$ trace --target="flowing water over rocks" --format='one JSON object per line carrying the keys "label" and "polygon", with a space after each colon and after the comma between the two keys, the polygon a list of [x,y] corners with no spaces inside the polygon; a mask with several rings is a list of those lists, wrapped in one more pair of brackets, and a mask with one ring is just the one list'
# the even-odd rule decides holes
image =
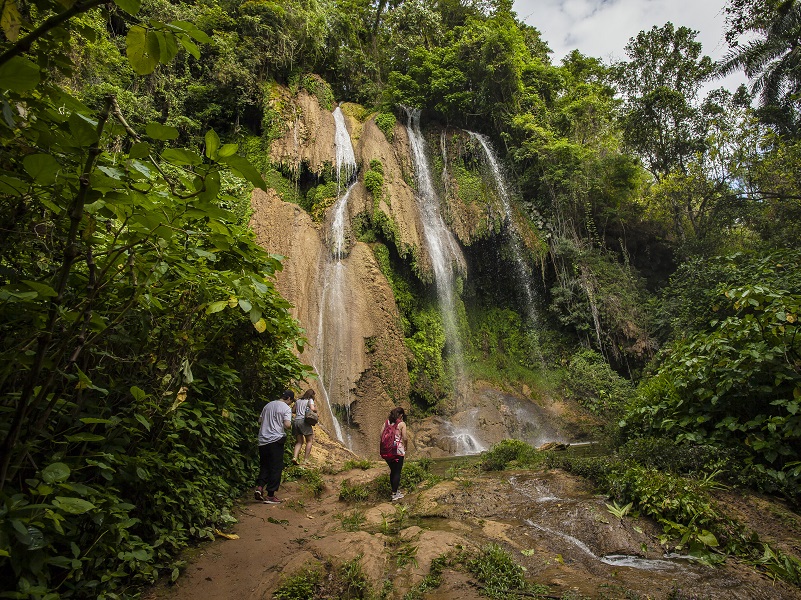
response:
{"label": "flowing water over rocks", "polygon": [[505,222],[510,231],[510,244],[517,273],[517,277],[525,296],[528,321],[532,325],[537,325],[538,317],[536,307],[536,290],[531,272],[524,259],[519,233],[514,222],[509,192],[498,160],[488,139],[482,134],[468,131],[469,135],[478,142],[484,151],[488,163],[491,169],[504,212]]}
{"label": "flowing water over rocks", "polygon": [[445,330],[446,342],[455,372],[457,396],[462,392],[464,385],[463,351],[459,329],[456,320],[455,281],[456,271],[465,271],[465,259],[453,235],[446,225],[441,214],[439,202],[431,177],[431,171],[426,153],[426,144],[420,129],[420,109],[407,109],[407,130],[417,185],[417,197],[420,217],[427,250],[431,260],[443,324]]}
{"label": "flowing water over rocks", "polygon": [[[172,587],[146,593],[145,599],[168,598],[173,600],[226,599],[268,600],[286,577],[328,562],[339,565],[357,558],[373,590],[380,590],[387,580],[392,583],[391,600],[399,600],[429,574],[433,560],[449,552],[474,551],[491,543],[501,546],[515,562],[525,568],[527,581],[549,586],[548,597],[611,600],[667,600],[671,598],[715,600],[800,600],[801,589],[759,573],[754,567],[731,559],[715,567],[681,557],[667,555],[659,542],[660,528],[647,518],[615,517],[607,510],[605,497],[596,495],[587,481],[558,470],[521,470],[479,474],[475,469],[476,457],[435,460],[431,470],[446,479],[426,489],[407,489],[404,500],[393,504],[380,497],[353,505],[337,498],[342,484],[367,485],[386,474],[386,465],[337,472],[351,455],[323,435],[313,446],[312,459],[327,466],[322,476],[326,486],[319,497],[313,497],[301,482],[282,483],[283,504],[268,506],[243,497],[237,512],[236,539],[221,540],[203,548]],[[446,567],[439,586],[419,596],[427,600],[481,600],[481,589],[465,569]],[[743,521],[762,537],[779,528],[798,538],[798,526],[789,526],[785,516],[765,520],[777,507],[761,504],[762,521]],[[400,551],[411,552],[415,560],[399,563]],[[345,517],[358,517],[358,527],[345,527]]]}
{"label": "flowing water over rocks", "polygon": [[338,196],[344,184],[349,186],[343,195],[339,196],[331,212],[327,244],[329,252],[321,271],[321,295],[318,332],[313,365],[318,375],[322,394],[327,405],[337,439],[351,446],[349,427],[350,391],[354,384],[348,377],[347,355],[351,344],[360,342],[351,339],[347,308],[353,304],[347,287],[348,223],[348,198],[357,182],[353,181],[357,166],[354,151],[341,109],[337,107],[333,113],[335,124],[335,152]]}

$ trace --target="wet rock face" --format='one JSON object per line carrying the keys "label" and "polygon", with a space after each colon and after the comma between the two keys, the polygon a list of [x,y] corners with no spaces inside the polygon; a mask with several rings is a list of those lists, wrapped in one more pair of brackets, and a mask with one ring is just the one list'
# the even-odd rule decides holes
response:
{"label": "wet rock face", "polygon": [[[309,382],[322,406],[320,425],[355,451],[374,456],[380,431],[388,412],[396,405],[408,406],[409,384],[406,349],[393,293],[369,245],[356,241],[350,225],[358,214],[368,213],[382,220],[392,231],[397,251],[425,277],[432,279],[432,263],[423,240],[423,229],[412,183],[414,174],[407,128],[397,123],[391,144],[371,117],[361,123],[345,114],[345,122],[361,174],[358,182],[349,190],[345,206],[346,250],[334,260],[330,248],[334,206],[316,221],[298,205],[283,201],[275,191],[254,190],[252,224],[260,244],[271,252],[285,256],[284,269],[277,276],[278,291],[294,305],[293,313],[306,332],[307,344],[300,359],[315,368],[321,379]],[[476,453],[503,439],[514,437],[537,444],[547,441],[566,441],[554,427],[541,425],[541,407],[524,396],[506,396],[486,386],[475,385],[464,391],[466,397],[447,419],[432,418],[410,424],[410,453],[433,456]],[[446,219],[462,244],[470,244],[493,228],[500,211],[490,185],[482,186],[477,175],[459,180],[457,164],[470,151],[468,134],[432,129],[428,135],[429,153],[441,152],[432,174]],[[285,88],[273,92],[273,102],[281,107],[284,134],[272,143],[269,160],[293,172],[321,175],[336,163],[336,124],[332,112],[321,108],[316,98],[302,91],[293,97]],[[383,187],[376,197],[364,187],[364,173],[375,160],[381,163]]]}
{"label": "wet rock face", "polygon": [[421,455],[432,457],[472,454],[476,454],[503,440],[512,438],[521,440],[538,447],[545,443],[564,443],[577,441],[574,434],[565,430],[557,417],[558,405],[546,399],[536,402],[524,394],[514,395],[496,390],[486,383],[475,382],[462,403],[469,408],[458,410],[446,418],[435,416],[416,422],[410,422],[409,426],[416,451]]}
{"label": "wet rock face", "polygon": [[[368,245],[350,239],[346,258],[333,267],[326,243],[331,217],[327,214],[323,223],[317,223],[299,206],[283,201],[276,192],[255,190],[252,197],[253,213],[251,223],[260,244],[271,252],[285,256],[284,269],[277,276],[278,291],[294,305],[293,313],[305,330],[308,342],[300,358],[324,376],[325,390],[319,380],[310,382],[325,409],[321,411],[321,426],[333,435],[339,429],[343,439],[354,451],[373,454],[386,414],[398,403],[406,403],[409,390],[406,356],[399,316],[392,291]],[[323,111],[313,97],[302,91],[296,98],[281,98],[285,102],[294,102],[284,136],[274,142],[271,149],[271,160],[294,169],[305,168],[318,174],[335,162],[335,122],[330,112]],[[391,182],[392,205],[385,204],[387,212],[397,220],[404,245],[419,244],[413,213],[413,194],[403,178],[403,170],[396,157],[404,155],[395,151],[373,122],[358,127],[360,134],[354,145],[358,163],[377,157],[385,166],[385,182]],[[350,191],[347,220],[372,206],[373,200],[360,182]],[[343,318],[334,320],[324,309],[324,302],[332,302],[331,293],[343,313]],[[333,269],[337,269],[337,286],[332,288],[329,279]],[[358,128],[353,120],[346,117],[346,125],[352,130]]]}

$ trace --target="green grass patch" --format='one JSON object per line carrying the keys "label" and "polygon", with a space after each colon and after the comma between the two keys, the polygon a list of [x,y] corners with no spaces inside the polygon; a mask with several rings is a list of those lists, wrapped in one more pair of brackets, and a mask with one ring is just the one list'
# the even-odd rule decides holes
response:
{"label": "green grass patch", "polygon": [[373,600],[379,597],[372,588],[362,569],[361,562],[362,555],[335,567],[330,561],[318,566],[311,565],[284,579],[272,596],[276,600],[307,600],[328,599]]}
{"label": "green grass patch", "polygon": [[360,483],[353,483],[349,480],[345,480],[341,482],[339,496],[339,500],[355,503],[367,501],[370,496],[370,490],[366,484]]}
{"label": "green grass patch", "polygon": [[372,461],[365,459],[350,459],[344,463],[343,468],[344,471],[347,471],[355,469],[367,470],[371,468],[373,465]]}
{"label": "green grass patch", "polygon": [[525,578],[523,567],[514,562],[512,555],[500,546],[495,544],[489,544],[465,562],[466,569],[482,584],[481,590],[483,595],[495,599],[502,599],[541,595],[547,594],[549,590],[546,586],[528,583]]}

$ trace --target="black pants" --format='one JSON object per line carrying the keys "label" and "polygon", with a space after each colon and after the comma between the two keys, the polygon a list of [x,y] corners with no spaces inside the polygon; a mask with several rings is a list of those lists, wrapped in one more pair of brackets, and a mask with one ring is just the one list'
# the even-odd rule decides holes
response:
{"label": "black pants", "polygon": [[260,470],[256,485],[262,487],[271,495],[279,489],[283,467],[284,467],[283,458],[286,436],[274,442],[259,446]]}
{"label": "black pants", "polygon": [[404,458],[405,457],[401,456],[393,459],[385,459],[390,469],[390,483],[393,494],[397,492],[399,488]]}

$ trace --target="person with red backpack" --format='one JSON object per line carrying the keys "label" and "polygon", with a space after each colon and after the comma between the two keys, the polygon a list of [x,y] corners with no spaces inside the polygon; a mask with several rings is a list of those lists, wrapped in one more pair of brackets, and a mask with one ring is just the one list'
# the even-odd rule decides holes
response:
{"label": "person with red backpack", "polygon": [[392,491],[392,502],[400,499],[405,496],[399,489],[407,439],[407,428],[405,422],[405,410],[401,407],[395,407],[389,414],[382,431],[380,445],[380,454],[386,461],[390,469],[390,483]]}

